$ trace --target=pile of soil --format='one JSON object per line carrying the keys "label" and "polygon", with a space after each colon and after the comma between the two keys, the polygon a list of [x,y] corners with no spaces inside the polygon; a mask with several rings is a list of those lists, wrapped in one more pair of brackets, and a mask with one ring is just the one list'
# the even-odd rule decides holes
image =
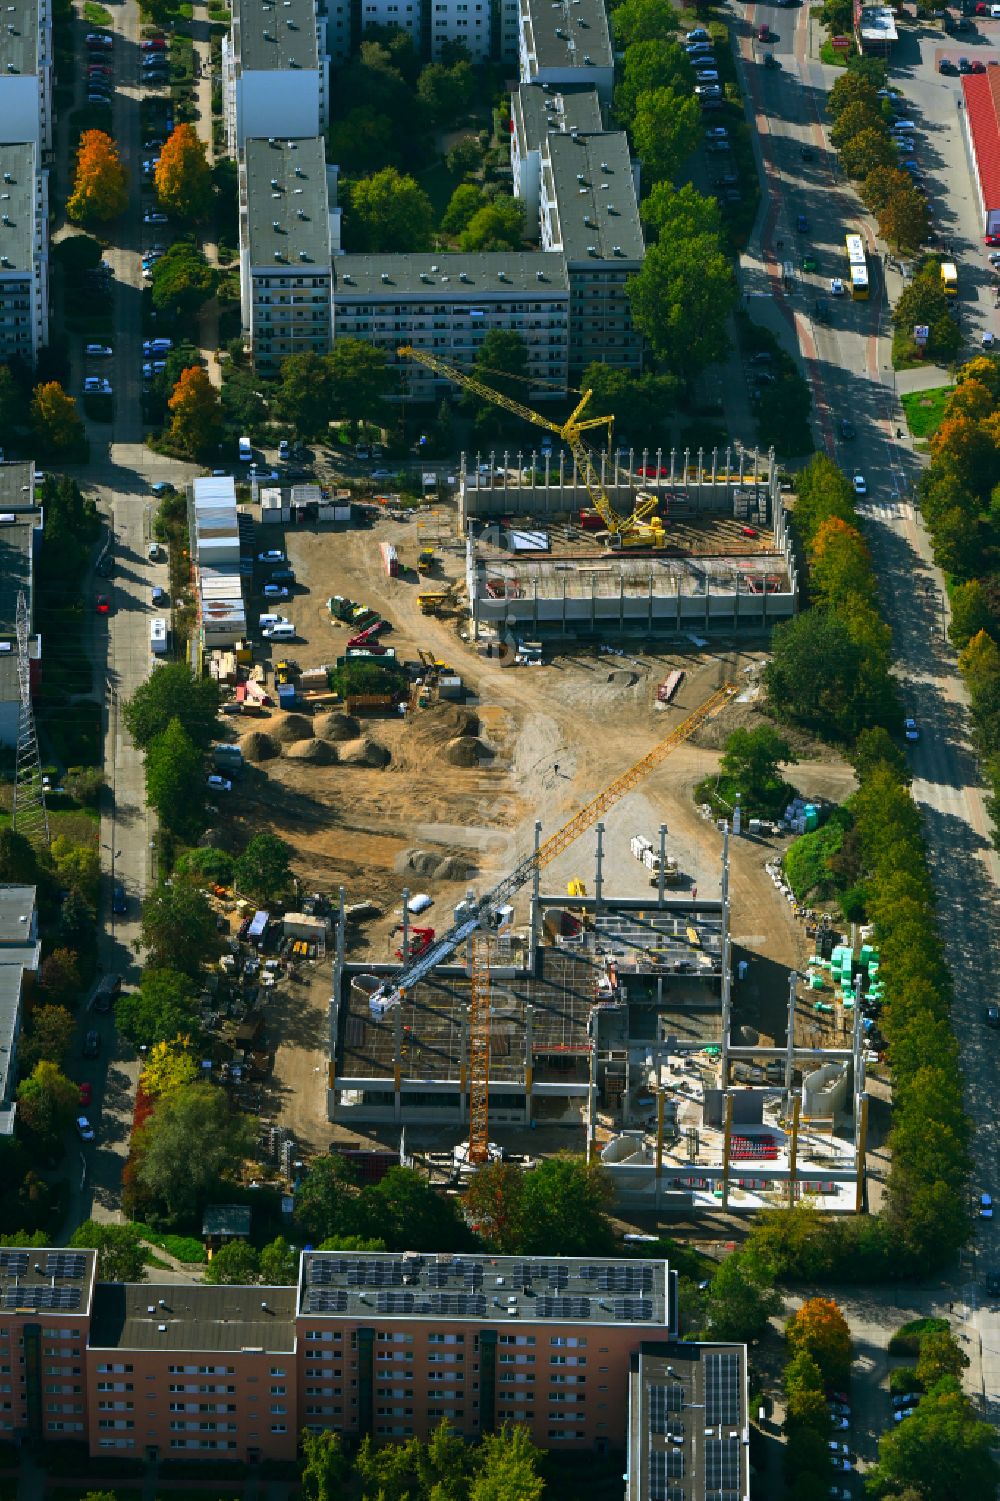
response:
{"label": "pile of soil", "polygon": [[457,736],[448,742],[444,750],[444,757],[447,762],[455,766],[468,768],[480,765],[492,759],[493,752],[483,741],[474,736],[470,737]]}
{"label": "pile of soil", "polygon": [[313,737],[314,732],[312,719],[299,713],[286,713],[272,729],[271,733],[278,740],[285,745]]}
{"label": "pile of soil", "polygon": [[472,879],[477,873],[477,865],[469,858],[462,855],[453,855],[439,861],[433,873],[438,880],[461,881]]}
{"label": "pile of soil", "polygon": [[477,875],[477,866],[471,857],[461,854],[443,856],[438,852],[412,848],[396,860],[396,868],[400,874],[451,881],[468,880]]}
{"label": "pile of soil", "polygon": [[398,864],[400,872],[423,876],[433,876],[441,862],[441,856],[434,852],[416,849],[408,852]]}
{"label": "pile of soil", "polygon": [[260,762],[275,758],[280,755],[280,743],[270,734],[255,730],[247,734],[241,743],[244,758],[252,762]]}
{"label": "pile of soil", "polygon": [[380,768],[390,765],[391,755],[389,749],[377,741],[365,737],[349,744],[339,758],[344,764]]}
{"label": "pile of soil", "polygon": [[313,723],[314,734],[330,741],[349,741],[359,738],[361,734],[360,721],[346,713],[328,712],[317,716]]}
{"label": "pile of soil", "polygon": [[314,738],[295,741],[285,747],[285,757],[305,761],[316,764],[327,765],[334,764],[338,759],[336,748],[324,740]]}

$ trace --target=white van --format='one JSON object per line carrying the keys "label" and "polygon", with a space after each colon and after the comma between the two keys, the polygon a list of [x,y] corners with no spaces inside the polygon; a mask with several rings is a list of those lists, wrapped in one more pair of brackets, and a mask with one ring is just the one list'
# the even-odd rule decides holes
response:
{"label": "white van", "polygon": [[290,621],[283,621],[263,629],[262,633],[265,639],[286,641],[296,638],[296,628]]}
{"label": "white van", "polygon": [[252,450],[249,438],[245,436],[241,436],[238,441],[239,455],[239,460],[245,463],[249,463],[252,458]]}
{"label": "white van", "polygon": [[279,624],[287,623],[287,618],[280,614],[270,613],[264,613],[259,616],[258,621],[258,626],[263,630]]}
{"label": "white van", "polygon": [[166,653],[168,641],[168,630],[166,618],[160,617],[154,617],[150,623],[150,644],[152,653],[158,656]]}

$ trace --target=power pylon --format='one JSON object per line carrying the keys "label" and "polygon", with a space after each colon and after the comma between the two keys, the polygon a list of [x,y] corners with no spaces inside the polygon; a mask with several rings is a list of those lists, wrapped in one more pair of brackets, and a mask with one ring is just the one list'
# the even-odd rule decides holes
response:
{"label": "power pylon", "polygon": [[29,615],[24,591],[19,591],[16,616],[19,708],[15,779],[12,814],[12,827],[30,842],[35,849],[48,848],[50,838],[31,692],[29,646]]}

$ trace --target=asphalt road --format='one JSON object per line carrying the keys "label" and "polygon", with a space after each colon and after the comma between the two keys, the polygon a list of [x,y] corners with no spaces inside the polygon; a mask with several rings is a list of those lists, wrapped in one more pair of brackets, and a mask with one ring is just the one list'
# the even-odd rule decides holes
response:
{"label": "asphalt road", "polygon": [[[913,793],[920,808],[939,902],[940,926],[955,982],[954,1023],[960,1044],[968,1110],[974,1123],[974,1194],[1000,1195],[1000,1148],[995,1091],[1000,1036],[983,1027],[984,1002],[995,997],[998,865],[969,736],[968,702],[946,634],[946,606],[941,573],[933,566],[928,538],[911,496],[920,461],[896,429],[905,429],[891,368],[888,308],[903,284],[884,264],[885,246],[876,245],[873,226],[867,225],[873,293],[868,303],[830,297],[829,278],[844,275],[844,235],[861,227],[866,216],[838,171],[825,129],[824,97],[837,72],[809,59],[809,7],[787,10],[756,4],[737,17],[745,79],[759,125],[767,195],[761,242],[751,246],[742,277],[750,296],[777,292],[776,265],[809,249],[819,257],[819,273],[802,277],[795,293],[783,301],[810,380],[822,438],[844,469],[864,475],[868,493],[860,508],[876,561],[884,610],[890,622],[905,707],[919,720],[923,735],[912,751]],[[918,123],[917,154],[927,176],[936,226],[958,263],[961,314],[971,356],[984,329],[998,324],[959,124],[959,82],[935,72],[940,55],[991,55],[1000,40],[1000,22],[980,22],[979,42],[952,46],[945,34],[904,30],[890,80],[905,93],[906,114]],[[974,1239],[951,1286],[939,1290],[938,1305],[956,1304],[973,1359],[968,1381],[995,1422],[1000,1415],[1000,1308],[984,1304],[983,1271],[1000,1263],[996,1223],[976,1217]],[[769,46],[782,65],[777,71],[761,67],[755,29],[766,20],[779,38]],[[810,317],[816,295],[826,296],[833,317],[827,327]],[[836,424],[847,415],[858,429],[855,441],[839,442]],[[804,235],[795,228],[798,214],[806,214],[810,227]]]}

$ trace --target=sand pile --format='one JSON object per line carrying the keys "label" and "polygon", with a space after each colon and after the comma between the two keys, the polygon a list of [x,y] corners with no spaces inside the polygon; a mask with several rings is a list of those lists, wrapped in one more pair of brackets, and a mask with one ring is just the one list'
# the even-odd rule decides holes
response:
{"label": "sand pile", "polygon": [[328,740],[337,742],[355,740],[361,736],[360,722],[352,716],[343,713],[327,712],[317,716],[313,722],[313,728],[316,735]]}
{"label": "sand pile", "polygon": [[444,749],[444,758],[450,764],[460,767],[469,768],[483,764],[492,759],[493,753],[485,743],[476,737],[465,737],[457,736],[448,742]]}
{"label": "sand pile", "polygon": [[379,768],[387,766],[391,760],[391,754],[387,747],[372,739],[365,737],[345,746],[340,758],[344,764],[365,766]]}
{"label": "sand pile", "polygon": [[252,762],[261,762],[280,756],[280,744],[272,735],[259,731],[252,731],[241,741],[244,758]]}
{"label": "sand pile", "polygon": [[309,762],[314,764],[327,765],[334,764],[338,759],[336,748],[326,741],[314,738],[295,741],[285,747],[285,757]]}
{"label": "sand pile", "polygon": [[470,879],[476,875],[477,869],[475,863],[466,856],[460,855],[453,855],[439,861],[433,873],[436,878],[440,880],[462,881]]}
{"label": "sand pile", "polygon": [[271,732],[276,739],[285,745],[313,737],[314,732],[312,719],[302,714],[288,713],[273,727]]}

